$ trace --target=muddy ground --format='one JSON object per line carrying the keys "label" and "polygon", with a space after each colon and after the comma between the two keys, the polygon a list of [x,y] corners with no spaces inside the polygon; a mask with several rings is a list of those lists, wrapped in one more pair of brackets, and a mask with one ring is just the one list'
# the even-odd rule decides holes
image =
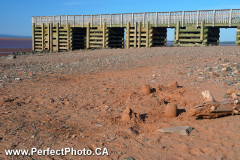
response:
{"label": "muddy ground", "polygon": [[[0,159],[115,159],[167,159],[239,159],[240,155],[240,116],[236,115],[212,119],[198,119],[190,116],[189,111],[192,107],[203,103],[201,92],[208,89],[217,101],[227,100],[224,95],[228,89],[240,89],[240,48],[233,46],[217,47],[171,47],[131,49],[111,49],[76,51],[64,53],[54,53],[18,56],[14,59],[8,59],[4,56],[0,58]],[[108,148],[109,156],[36,156],[6,156],[4,149],[29,149],[33,147],[44,150],[48,147],[55,150],[67,147],[77,149],[94,149],[98,147]],[[193,129],[189,135],[182,135],[157,132],[161,128],[175,127],[176,126],[191,126]],[[177,104],[178,116],[173,118],[164,116],[165,109],[168,103]],[[150,85],[151,93],[146,95],[142,90],[143,84]],[[131,117],[126,116],[126,108],[130,108],[135,114]],[[175,81],[178,83],[178,87],[167,85]]]}

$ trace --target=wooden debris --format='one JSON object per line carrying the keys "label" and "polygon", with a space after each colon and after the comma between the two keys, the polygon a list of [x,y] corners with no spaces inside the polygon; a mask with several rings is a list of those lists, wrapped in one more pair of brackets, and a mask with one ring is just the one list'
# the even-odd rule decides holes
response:
{"label": "wooden debris", "polygon": [[240,104],[238,100],[237,99],[233,99],[219,102],[213,101],[214,99],[210,92],[208,91],[209,92],[204,91],[203,93],[202,91],[203,98],[205,102],[202,104],[194,107],[190,112],[191,116],[193,116],[199,118],[215,118],[223,116],[230,115],[238,114],[239,112]]}
{"label": "wooden debris", "polygon": [[211,93],[209,93],[211,92],[207,90],[202,92],[204,102],[214,102],[215,101]]}

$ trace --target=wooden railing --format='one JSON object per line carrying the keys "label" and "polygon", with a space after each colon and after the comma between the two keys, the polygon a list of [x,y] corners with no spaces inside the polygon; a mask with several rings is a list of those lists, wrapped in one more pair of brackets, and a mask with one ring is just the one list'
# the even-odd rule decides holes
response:
{"label": "wooden railing", "polygon": [[87,15],[72,15],[50,16],[32,16],[32,23],[35,23],[35,25],[39,25],[43,23],[47,24],[50,23],[62,25],[67,25],[67,23],[74,26],[77,25],[83,26],[89,23],[91,26],[96,25],[102,25],[104,21],[105,23],[111,27],[114,25],[122,26],[127,24],[129,21],[133,27],[135,22],[143,22],[143,25],[145,25],[145,22],[149,21],[149,23],[156,26],[161,25],[166,25],[169,27],[179,21],[182,27],[186,24],[196,24],[198,27],[202,20],[205,20],[205,23],[210,24],[214,27],[216,23],[224,24],[228,24],[230,28],[233,23],[240,23],[240,9],[224,9],[220,10],[210,10],[188,11],[164,12],[157,12],[135,13],[113,14]]}

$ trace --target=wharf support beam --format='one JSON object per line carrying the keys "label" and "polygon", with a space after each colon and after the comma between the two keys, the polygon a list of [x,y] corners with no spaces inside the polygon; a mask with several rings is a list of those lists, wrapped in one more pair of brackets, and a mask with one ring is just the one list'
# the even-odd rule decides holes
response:
{"label": "wharf support beam", "polygon": [[179,21],[176,25],[175,31],[175,35],[174,46],[204,46],[219,45],[219,37],[220,29],[216,27],[206,27],[204,21],[201,21],[201,25],[202,26],[198,27],[195,25],[189,25],[185,27],[180,27],[180,23]]}
{"label": "wharf support beam", "polygon": [[236,42],[235,40],[236,46],[240,46],[240,26],[238,26],[236,32]]}

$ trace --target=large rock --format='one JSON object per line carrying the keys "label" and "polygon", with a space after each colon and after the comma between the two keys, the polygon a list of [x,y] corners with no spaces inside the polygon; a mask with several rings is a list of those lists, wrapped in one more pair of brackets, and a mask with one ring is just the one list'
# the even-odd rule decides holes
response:
{"label": "large rock", "polygon": [[183,135],[187,135],[192,131],[192,127],[190,126],[177,126],[179,127],[174,127],[162,129],[158,129],[159,132],[168,133],[178,134]]}

